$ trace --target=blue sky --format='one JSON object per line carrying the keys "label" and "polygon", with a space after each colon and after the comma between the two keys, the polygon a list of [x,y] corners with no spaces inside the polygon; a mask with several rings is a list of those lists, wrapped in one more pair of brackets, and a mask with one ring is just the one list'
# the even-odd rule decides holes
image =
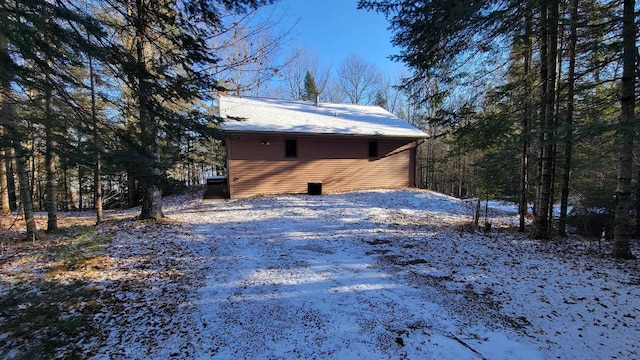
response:
{"label": "blue sky", "polygon": [[382,72],[393,74],[402,68],[402,64],[390,61],[387,57],[398,52],[390,43],[392,33],[387,30],[388,23],[383,15],[372,12],[357,9],[357,0],[280,0],[275,6],[285,13],[282,26],[286,27],[298,22],[294,30],[295,38],[290,46],[297,45],[305,49],[309,49],[317,54],[322,65],[337,68],[349,54],[355,54],[376,64]]}

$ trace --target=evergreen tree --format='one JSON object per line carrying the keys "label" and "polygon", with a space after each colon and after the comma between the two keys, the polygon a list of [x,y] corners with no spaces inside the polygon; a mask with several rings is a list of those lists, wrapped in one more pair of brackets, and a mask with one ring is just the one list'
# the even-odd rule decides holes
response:
{"label": "evergreen tree", "polygon": [[576,51],[577,46],[578,10],[578,0],[571,0],[569,6],[570,18],[569,45],[568,49],[569,65],[567,80],[567,104],[566,115],[564,125],[564,162],[562,179],[560,215],[558,228],[558,232],[560,236],[566,237],[567,212],[569,197],[570,185],[571,165],[573,149],[573,126],[575,94]]}
{"label": "evergreen tree", "polygon": [[388,102],[382,91],[380,91],[380,90],[376,92],[376,96],[375,105],[376,105],[385,109],[387,109],[388,103]]}
{"label": "evergreen tree", "polygon": [[550,235],[550,208],[553,204],[552,197],[552,177],[554,158],[553,136],[555,128],[556,84],[558,53],[558,44],[559,0],[548,0],[540,2],[540,12],[541,16],[540,27],[541,38],[540,75],[541,83],[540,90],[540,122],[539,155],[538,194],[536,202],[535,237],[539,239],[548,239]]}
{"label": "evergreen tree", "polygon": [[624,0],[623,11],[622,38],[623,52],[622,56],[623,70],[621,85],[621,114],[619,122],[619,155],[616,193],[614,239],[613,256],[618,258],[629,259],[635,258],[631,251],[630,242],[632,231],[630,213],[632,208],[631,185],[633,166],[633,151],[634,139],[636,131],[635,104],[636,63],[637,55],[636,41],[637,41],[635,18],[635,0]]}
{"label": "evergreen tree", "polygon": [[305,75],[304,83],[305,93],[305,100],[311,101],[315,100],[316,97],[319,93],[315,80],[311,73],[308,70]]}
{"label": "evergreen tree", "polygon": [[30,128],[24,127],[25,121],[17,107],[29,96],[33,100],[42,99],[42,113],[37,122],[45,128],[45,158],[47,177],[47,205],[49,230],[55,230],[57,226],[57,216],[55,162],[55,102],[72,103],[66,91],[69,84],[73,84],[75,80],[66,69],[78,61],[81,54],[87,51],[95,51],[75,29],[80,26],[99,36],[104,34],[95,19],[80,12],[75,4],[64,1],[29,0],[25,1],[4,1],[0,3],[0,73],[2,73],[2,95],[3,107],[2,126],[13,147],[27,229],[27,236],[35,239],[38,233],[33,219],[31,190],[35,176],[35,168],[31,172],[33,179],[27,177],[27,161],[29,155],[25,148],[25,141],[33,135]]}
{"label": "evergreen tree", "polygon": [[[628,214],[633,195],[629,187],[633,166],[634,135],[637,130],[633,111],[636,72],[629,70],[619,78],[619,68],[633,69],[633,65],[623,66],[623,57],[630,65],[636,62],[630,43],[635,43],[634,15],[627,15],[625,36],[620,37],[619,13],[636,5],[621,1],[601,2],[591,0],[582,2],[552,0],[538,1],[477,2],[460,0],[446,2],[428,1],[417,3],[405,0],[387,1],[361,0],[360,8],[381,12],[387,16],[394,34],[392,42],[402,50],[392,58],[407,64],[412,72],[403,85],[415,103],[430,104],[432,99],[439,99],[443,105],[429,119],[432,127],[436,125],[452,136],[452,149],[467,148],[468,143],[485,154],[490,150],[482,145],[488,137],[510,137],[517,135],[520,141],[520,229],[524,231],[525,213],[531,192],[535,192],[535,238],[551,238],[552,210],[556,188],[561,188],[561,220],[559,233],[564,235],[570,198],[579,199],[580,205],[611,208],[612,164],[611,146],[615,143],[612,134],[617,131],[621,143],[617,192],[618,209],[614,214]],[[462,122],[466,101],[476,113],[470,122]],[[421,89],[425,78],[438,83],[439,91]],[[537,165],[529,161],[531,149],[537,149]],[[621,219],[617,224],[620,234],[629,234],[621,225],[630,221]],[[509,44],[510,56],[506,57],[504,44]],[[623,90],[621,99],[615,95],[619,86]],[[448,166],[451,175],[457,172],[454,166]],[[629,49],[623,52],[621,37]],[[621,239],[620,248],[628,248]],[[500,157],[511,163],[510,156]],[[476,84],[490,84],[483,89]],[[502,171],[503,165],[493,171]],[[460,102],[461,94],[467,98]]]}
{"label": "evergreen tree", "polygon": [[214,136],[220,132],[213,126],[218,120],[215,116],[209,115],[200,102],[207,100],[217,83],[211,72],[202,70],[213,67],[217,59],[208,41],[216,35],[221,26],[220,9],[242,13],[249,9],[272,2],[267,0],[208,1],[202,0],[186,0],[182,2],[138,0],[134,2],[124,1],[111,2],[121,16],[110,25],[121,32],[117,60],[120,71],[118,75],[127,86],[133,108],[132,114],[136,121],[135,134],[124,134],[130,138],[138,176],[143,189],[140,219],[158,219],[162,217],[161,183],[166,177],[165,172],[170,166],[161,159],[161,144],[187,131]]}

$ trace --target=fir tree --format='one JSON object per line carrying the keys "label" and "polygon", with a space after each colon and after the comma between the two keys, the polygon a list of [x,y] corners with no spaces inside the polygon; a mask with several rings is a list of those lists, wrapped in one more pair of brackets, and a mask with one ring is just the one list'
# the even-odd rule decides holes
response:
{"label": "fir tree", "polygon": [[242,13],[249,9],[272,2],[267,0],[208,1],[202,0],[186,0],[181,2],[137,0],[133,2],[121,0],[112,2],[121,16],[110,24],[115,29],[119,29],[121,40],[116,58],[120,70],[118,75],[128,87],[128,92],[131,96],[132,114],[137,123],[134,133],[120,133],[129,138],[130,152],[138,169],[136,173],[143,189],[141,219],[159,219],[163,217],[161,187],[170,165],[161,158],[162,143],[170,142],[187,130],[210,136],[221,136],[215,125],[219,119],[209,114],[201,104],[209,99],[212,89],[216,88],[217,81],[210,70],[218,60],[208,40],[213,38],[221,29],[221,10]]}
{"label": "fir tree", "polygon": [[319,93],[315,80],[311,73],[307,70],[304,81],[305,95],[305,100],[309,100],[310,101],[315,100],[316,97]]}
{"label": "fir tree", "polygon": [[636,42],[637,38],[635,20],[635,0],[624,0],[623,11],[622,41],[623,49],[623,74],[621,84],[621,114],[619,122],[619,153],[615,211],[614,244],[612,256],[629,260],[635,258],[631,251],[630,241],[631,235],[631,224],[630,211],[632,207],[631,188],[633,165],[633,146],[636,129],[635,106],[636,61],[637,55]]}

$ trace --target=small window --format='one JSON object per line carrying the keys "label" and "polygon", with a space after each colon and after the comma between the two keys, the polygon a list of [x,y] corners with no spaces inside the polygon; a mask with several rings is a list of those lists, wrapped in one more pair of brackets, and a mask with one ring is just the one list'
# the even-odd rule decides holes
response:
{"label": "small window", "polygon": [[285,140],[285,157],[297,157],[297,140]]}
{"label": "small window", "polygon": [[369,157],[378,157],[378,142],[376,141],[369,141]]}

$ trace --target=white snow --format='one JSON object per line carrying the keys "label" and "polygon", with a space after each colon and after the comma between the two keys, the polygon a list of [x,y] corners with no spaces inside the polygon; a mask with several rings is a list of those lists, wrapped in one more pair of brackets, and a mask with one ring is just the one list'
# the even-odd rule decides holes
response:
{"label": "white snow", "polygon": [[576,239],[559,242],[538,242],[505,228],[513,215],[491,210],[489,220],[502,230],[488,234],[467,231],[474,206],[456,199],[425,190],[381,190],[317,196],[268,196],[190,207],[175,201],[164,208],[170,220],[162,225],[126,223],[115,232],[110,257],[130,274],[124,282],[117,279],[103,287],[122,296],[113,307],[96,318],[105,330],[105,344],[93,358],[276,359],[586,359],[639,358],[640,270],[638,261],[617,262],[596,252],[597,244]]}
{"label": "white snow", "polygon": [[[341,104],[321,103],[317,107],[311,102],[269,99],[263,98],[240,98],[221,96],[219,100],[220,114],[225,120],[222,126],[224,130],[231,131],[256,132],[308,133],[317,134],[364,135],[416,138],[425,138],[426,134],[380,107],[348,104]],[[239,121],[233,118],[242,118]]]}

